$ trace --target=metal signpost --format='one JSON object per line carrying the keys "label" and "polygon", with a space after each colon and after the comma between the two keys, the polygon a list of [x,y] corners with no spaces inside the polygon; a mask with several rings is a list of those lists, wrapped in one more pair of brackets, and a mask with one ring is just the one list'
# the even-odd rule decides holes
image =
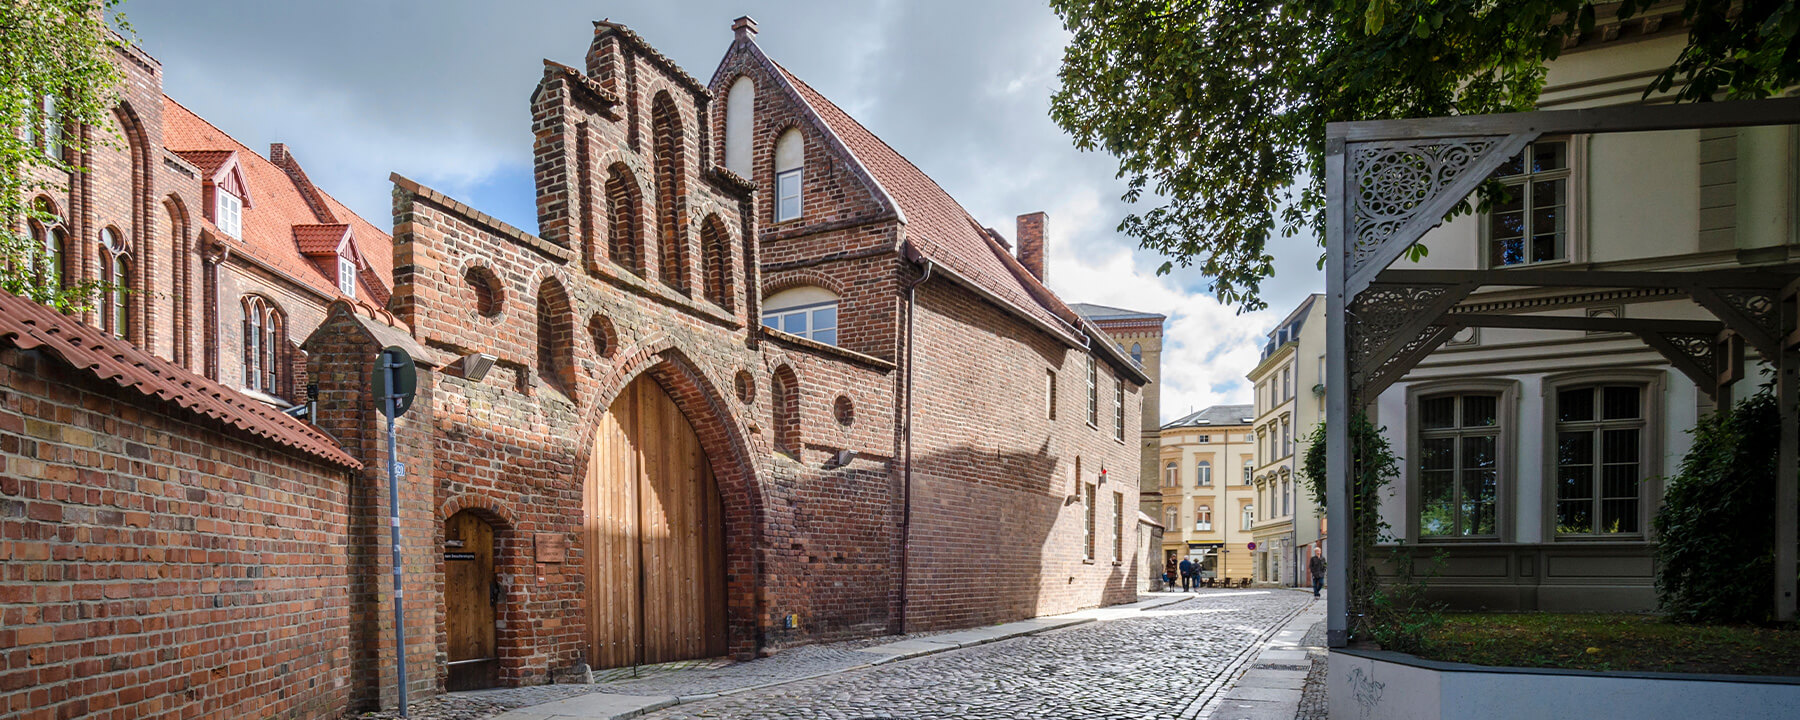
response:
{"label": "metal signpost", "polygon": [[386,422],[387,470],[390,505],[390,520],[392,547],[393,599],[399,710],[402,718],[408,717],[405,626],[403,610],[404,591],[402,581],[401,533],[398,500],[398,485],[405,472],[404,467],[397,457],[395,433],[395,418],[410,408],[414,397],[417,381],[416,368],[407,351],[391,345],[378,354],[372,375],[373,396],[381,402]]}

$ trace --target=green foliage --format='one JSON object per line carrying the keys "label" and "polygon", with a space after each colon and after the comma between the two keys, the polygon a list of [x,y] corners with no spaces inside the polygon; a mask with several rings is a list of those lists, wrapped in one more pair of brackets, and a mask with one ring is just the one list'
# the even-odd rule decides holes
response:
{"label": "green foliage", "polygon": [[[1566,37],[1594,27],[1597,2],[1578,0],[1051,0],[1071,36],[1050,114],[1083,150],[1102,150],[1119,158],[1118,175],[1129,183],[1123,199],[1138,204],[1150,193],[1158,204],[1125,217],[1118,229],[1171,259],[1160,270],[1198,263],[1222,301],[1260,309],[1259,282],[1273,272],[1266,244],[1276,231],[1289,235],[1322,228],[1325,124],[1341,121],[1531,110],[1543,86],[1546,61],[1556,58]],[[1690,47],[1657,83],[1665,89],[1684,77],[1683,100],[1709,99],[1728,86],[1731,94],[1761,97],[1800,81],[1794,38],[1800,23],[1794,1],[1689,0],[1684,10],[1691,26]],[[1655,0],[1627,0],[1616,11],[1622,19],[1640,13]],[[1727,5],[1738,5],[1741,14],[1727,18]]]}
{"label": "green foliage", "polygon": [[[45,250],[25,229],[27,219],[50,227],[60,221],[52,214],[29,203],[32,193],[62,184],[55,180],[86,169],[71,163],[93,145],[117,144],[119,139],[79,131],[107,127],[124,76],[111,60],[115,47],[123,46],[129,29],[116,9],[123,0],[0,0],[0,147],[0,289],[63,310],[82,309],[107,287],[94,281],[65,285],[48,264]],[[111,28],[105,17],[113,15]]]}
{"label": "green foliage", "polygon": [[1397,547],[1390,554],[1390,563],[1396,570],[1396,575],[1387,582],[1374,587],[1360,623],[1361,628],[1386,650],[1415,654],[1426,650],[1428,637],[1444,624],[1443,606],[1426,600],[1427,582],[1441,573],[1447,561],[1442,550],[1434,555],[1424,573],[1418,573],[1415,560],[1409,548]]}
{"label": "green foliage", "polygon": [[1773,617],[1775,503],[1780,421],[1776,399],[1766,390],[1699,421],[1692,431],[1694,441],[1677,474],[1670,481],[1653,523],[1659,539],[1656,548],[1656,584],[1662,608],[1674,621],[1700,623],[1766,622]]}

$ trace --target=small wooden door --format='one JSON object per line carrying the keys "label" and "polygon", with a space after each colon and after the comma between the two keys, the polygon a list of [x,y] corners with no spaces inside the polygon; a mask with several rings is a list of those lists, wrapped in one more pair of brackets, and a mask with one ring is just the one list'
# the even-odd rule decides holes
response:
{"label": "small wooden door", "polygon": [[498,595],[494,572],[494,534],[491,526],[472,512],[462,511],[447,520],[445,531],[445,592],[448,669],[445,690],[454,691],[494,687],[497,683],[497,663],[495,620]]}
{"label": "small wooden door", "polygon": [[627,386],[600,419],[584,488],[590,666],[606,668],[720,656],[726,653],[723,513],[711,466],[690,423],[654,379],[645,376]]}

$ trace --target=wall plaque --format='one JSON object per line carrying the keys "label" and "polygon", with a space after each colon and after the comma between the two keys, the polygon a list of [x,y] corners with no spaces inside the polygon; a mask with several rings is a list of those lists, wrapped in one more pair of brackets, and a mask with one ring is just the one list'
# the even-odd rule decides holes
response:
{"label": "wall plaque", "polygon": [[561,563],[565,561],[567,549],[567,537],[561,533],[536,533],[534,539],[536,561],[543,563]]}

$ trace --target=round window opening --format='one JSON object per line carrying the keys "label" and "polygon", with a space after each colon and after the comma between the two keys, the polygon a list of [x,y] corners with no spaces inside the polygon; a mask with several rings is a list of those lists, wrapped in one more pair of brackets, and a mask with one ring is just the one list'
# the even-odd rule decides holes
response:
{"label": "round window opening", "polygon": [[616,349],[616,334],[612,324],[608,318],[601,314],[597,313],[590,318],[589,328],[593,343],[595,353],[604,358],[612,358]]}
{"label": "round window opening", "polygon": [[836,399],[834,406],[834,414],[837,421],[841,424],[847,426],[851,425],[854,420],[854,409],[853,404],[850,398],[841,394]]}
{"label": "round window opening", "polygon": [[736,374],[734,380],[735,388],[738,399],[745,404],[749,404],[754,401],[756,393],[755,380],[747,370],[739,370]]}

